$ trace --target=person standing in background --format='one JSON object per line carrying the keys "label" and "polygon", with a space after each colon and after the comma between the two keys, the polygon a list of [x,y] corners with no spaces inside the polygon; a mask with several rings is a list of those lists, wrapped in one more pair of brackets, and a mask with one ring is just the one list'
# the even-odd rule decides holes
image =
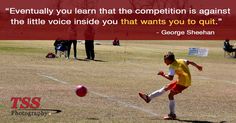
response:
{"label": "person standing in background", "polygon": [[67,59],[71,58],[70,57],[70,52],[72,43],[73,44],[74,54],[74,59],[77,60],[78,59],[77,56],[77,39],[76,41],[77,37],[77,32],[76,28],[74,24],[73,24],[69,27],[68,32],[69,34],[68,45]]}
{"label": "person standing in background", "polygon": [[95,59],[94,46],[94,42],[95,32],[92,26],[93,25],[88,25],[86,29],[84,34],[85,38],[85,44],[86,54],[87,58],[85,58],[89,60],[93,60]]}

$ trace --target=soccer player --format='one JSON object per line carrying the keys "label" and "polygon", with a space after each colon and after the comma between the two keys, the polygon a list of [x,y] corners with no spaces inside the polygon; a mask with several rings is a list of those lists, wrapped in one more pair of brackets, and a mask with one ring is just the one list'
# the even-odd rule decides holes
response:
{"label": "soccer player", "polygon": [[[139,95],[142,99],[148,103],[154,98],[159,96],[168,91],[170,91],[169,96],[168,94],[169,100],[169,107],[170,113],[166,116],[163,118],[166,120],[174,120],[176,119],[175,108],[175,103],[174,96],[180,93],[191,85],[191,76],[188,65],[191,65],[195,67],[200,71],[202,71],[202,66],[201,66],[197,64],[192,61],[187,60],[183,59],[175,59],[175,57],[174,53],[170,52],[168,52],[168,53],[164,55],[164,60],[165,64],[169,66],[169,72],[170,73],[166,74],[162,71],[158,72],[158,76],[159,75],[173,82],[165,86],[160,89],[155,91],[150,94],[146,95],[148,94],[139,93]],[[178,80],[173,80],[175,74],[178,75]]]}

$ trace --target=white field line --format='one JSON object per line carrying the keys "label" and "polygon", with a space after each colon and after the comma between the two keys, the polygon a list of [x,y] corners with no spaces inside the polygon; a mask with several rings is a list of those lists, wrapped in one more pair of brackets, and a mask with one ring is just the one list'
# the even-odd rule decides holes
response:
{"label": "white field line", "polygon": [[[103,98],[107,98],[106,99],[117,103],[124,106],[125,107],[127,107],[141,111],[153,116],[160,116],[160,114],[155,113],[150,110],[142,108],[126,102],[118,100],[118,99],[113,98],[106,95],[102,94],[92,91],[89,92],[95,95],[99,96]],[[68,84],[68,82],[60,80],[58,80],[58,79],[54,77],[41,74],[38,74],[39,76],[47,78],[60,83],[64,84]],[[217,80],[218,79],[214,79],[207,77],[200,77],[203,79],[213,80]],[[207,115],[207,117],[209,117],[214,118],[218,116],[214,115]],[[236,84],[230,81],[223,81],[231,84]],[[180,116],[184,116],[187,117],[192,115],[182,115]],[[219,79],[218,81],[220,81]]]}
{"label": "white field line", "polygon": [[[103,98],[107,98],[106,99],[117,103],[124,106],[125,107],[133,108],[134,109],[144,112],[153,116],[158,116],[158,114],[152,112],[152,111],[142,108],[126,102],[118,100],[119,99],[115,99],[106,95],[98,93],[93,91],[88,91],[91,93],[95,95],[99,96]],[[68,84],[68,82],[60,80],[54,77],[41,74],[38,74],[39,76],[47,78],[60,83],[64,84]]]}
{"label": "white field line", "polygon": [[42,74],[37,74],[40,76],[50,79],[63,84],[68,84],[68,82],[59,80],[58,79],[51,76],[44,75]]}
{"label": "white field line", "polygon": [[119,103],[119,104],[124,106],[127,107],[142,111],[151,115],[155,116],[159,116],[159,114],[157,114],[149,110],[139,107],[129,103],[115,99],[110,97],[106,95],[101,94],[96,92],[90,92],[96,95],[107,99],[108,100]]}

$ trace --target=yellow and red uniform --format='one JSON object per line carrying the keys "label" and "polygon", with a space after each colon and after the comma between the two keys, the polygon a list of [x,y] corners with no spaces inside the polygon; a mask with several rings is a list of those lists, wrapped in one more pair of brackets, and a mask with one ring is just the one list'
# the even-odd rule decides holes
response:
{"label": "yellow and red uniform", "polygon": [[173,69],[174,70],[176,75],[178,75],[178,79],[177,84],[187,87],[189,87],[191,84],[191,76],[187,63],[187,61],[183,59],[176,59],[176,61],[175,61],[170,65],[170,69]]}
{"label": "yellow and red uniform", "polygon": [[175,72],[173,73],[177,75],[178,75],[178,79],[176,82],[176,80],[170,83],[167,88],[178,93],[180,93],[185,89],[191,85],[191,75],[187,64],[187,60],[181,59],[176,59],[172,64],[171,62],[169,69],[170,67],[170,71],[174,71],[172,72],[171,73]]}

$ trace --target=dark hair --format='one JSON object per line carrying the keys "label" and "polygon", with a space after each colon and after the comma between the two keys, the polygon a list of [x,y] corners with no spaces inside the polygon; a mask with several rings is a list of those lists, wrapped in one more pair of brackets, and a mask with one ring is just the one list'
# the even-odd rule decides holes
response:
{"label": "dark hair", "polygon": [[164,57],[165,61],[167,59],[171,61],[175,61],[175,56],[173,52],[169,52],[165,54]]}

